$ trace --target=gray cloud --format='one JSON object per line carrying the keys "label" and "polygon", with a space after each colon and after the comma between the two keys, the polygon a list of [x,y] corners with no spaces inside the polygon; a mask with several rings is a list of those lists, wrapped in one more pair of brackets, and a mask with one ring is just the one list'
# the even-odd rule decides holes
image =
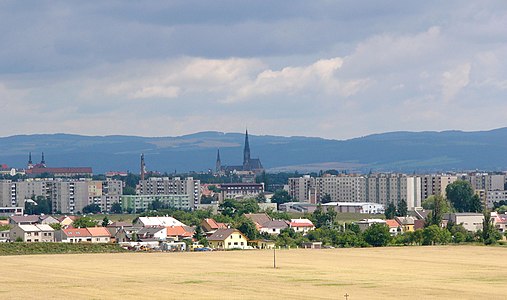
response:
{"label": "gray cloud", "polygon": [[[483,129],[506,126],[507,64],[503,58],[507,50],[507,9],[502,1],[484,1],[478,4],[459,1],[382,2],[330,1],[216,1],[212,2],[192,1],[140,2],[109,1],[72,3],[65,1],[3,1],[0,5],[0,99],[5,114],[0,120],[0,135],[43,132],[67,132],[89,134],[177,135],[203,130],[239,131],[247,125],[255,133],[290,135],[307,135],[342,138],[393,130]],[[489,116],[477,122],[478,113]]]}

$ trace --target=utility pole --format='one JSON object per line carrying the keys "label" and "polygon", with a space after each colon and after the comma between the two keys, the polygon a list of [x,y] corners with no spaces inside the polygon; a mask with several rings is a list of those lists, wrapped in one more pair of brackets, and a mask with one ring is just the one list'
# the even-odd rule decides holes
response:
{"label": "utility pole", "polygon": [[349,296],[347,292],[344,296],[345,299],[348,300],[348,298]]}
{"label": "utility pole", "polygon": [[277,246],[273,247],[273,268],[276,269],[276,247]]}

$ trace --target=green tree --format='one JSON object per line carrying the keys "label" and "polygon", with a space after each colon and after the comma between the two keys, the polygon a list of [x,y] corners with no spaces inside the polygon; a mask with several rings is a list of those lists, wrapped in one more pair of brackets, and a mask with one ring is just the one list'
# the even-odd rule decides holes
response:
{"label": "green tree", "polygon": [[332,202],[331,196],[329,194],[325,194],[321,199],[321,203],[325,204],[326,203]]}
{"label": "green tree", "polygon": [[481,202],[479,196],[475,195],[473,189],[471,185],[468,181],[461,180],[457,180],[447,186],[446,190],[446,194],[447,198],[458,212],[481,212]]}
{"label": "green tree", "polygon": [[323,211],[322,206],[319,204],[318,204],[316,209],[312,214],[312,219],[314,222],[315,227],[318,228],[324,227],[327,223],[328,222],[328,218],[327,217]]}
{"label": "green tree", "polygon": [[264,193],[259,193],[255,198],[258,203],[264,203],[266,202],[266,198]]}
{"label": "green tree", "polygon": [[388,244],[391,239],[391,236],[389,232],[389,229],[385,224],[375,223],[368,228],[364,231],[363,235],[365,242],[374,247],[378,247],[385,246]]}
{"label": "green tree", "polygon": [[420,245],[423,243],[424,239],[423,231],[422,229],[418,229],[414,231],[411,237],[411,243],[418,245]]}
{"label": "green tree", "polygon": [[93,219],[89,217],[82,217],[74,221],[72,225],[77,228],[95,227],[98,225],[96,220]]}
{"label": "green tree", "polygon": [[122,194],[125,195],[135,195],[136,193],[135,187],[127,186],[126,185],[123,189]]}
{"label": "green tree", "polygon": [[256,183],[264,183],[264,188],[267,189],[268,189],[269,183],[269,178],[265,171],[262,172],[262,173],[255,178]]}
{"label": "green tree", "polygon": [[432,196],[425,200],[427,207],[431,207],[432,211],[428,215],[426,219],[425,225],[428,226],[435,225],[439,226],[442,222],[443,216],[444,213],[448,213],[452,211],[451,209],[451,205],[447,199],[440,195]]}
{"label": "green tree", "polygon": [[109,224],[109,220],[107,216],[104,216],[103,220],[102,221],[102,227],[107,227]]}
{"label": "green tree", "polygon": [[255,213],[260,210],[259,206],[256,200],[254,199],[237,200],[233,199],[225,199],[223,203],[219,207],[221,211],[222,215],[227,216],[233,218],[238,217],[244,214],[249,213]]}
{"label": "green tree", "polygon": [[440,233],[440,229],[441,228],[436,225],[432,225],[425,228],[424,227],[423,234],[423,245],[434,245],[438,242]]}
{"label": "green tree", "polygon": [[396,207],[393,202],[389,202],[387,208],[385,210],[385,218],[388,219],[393,219],[395,217],[396,211]]}
{"label": "green tree", "polygon": [[25,213],[30,215],[33,214],[39,215],[42,214],[51,214],[52,212],[52,204],[51,200],[43,196],[37,196],[36,198],[34,194],[29,201],[25,201]]}
{"label": "green tree", "polygon": [[397,206],[396,213],[397,216],[403,217],[407,216],[408,212],[408,210],[407,203],[405,199],[403,199],[399,201]]}
{"label": "green tree", "polygon": [[501,235],[495,227],[493,222],[495,221],[491,218],[491,214],[487,209],[485,210],[484,211],[484,217],[482,233],[482,239],[484,244],[487,245],[496,244],[499,239],[501,239]]}
{"label": "green tree", "polygon": [[209,187],[208,185],[208,190],[212,191],[214,193],[219,193],[222,191],[214,185],[210,185]]}
{"label": "green tree", "polygon": [[55,230],[60,230],[62,229],[62,225],[59,223],[53,223],[48,225],[53,228]]}
{"label": "green tree", "polygon": [[292,200],[292,199],[286,190],[285,190],[280,189],[275,191],[271,199],[271,203],[276,203],[278,208],[279,208],[280,204],[281,204],[293,201]]}
{"label": "green tree", "polygon": [[112,204],[110,211],[110,213],[115,214],[120,214],[124,211],[122,211],[122,207],[120,203],[118,202],[116,202]]}
{"label": "green tree", "polygon": [[92,213],[100,213],[101,211],[101,209],[99,205],[97,204],[90,204],[84,207],[83,208],[83,214]]}
{"label": "green tree", "polygon": [[259,233],[253,221],[244,217],[242,217],[236,222],[235,227],[240,231],[250,240],[254,240],[258,238],[260,234]]}

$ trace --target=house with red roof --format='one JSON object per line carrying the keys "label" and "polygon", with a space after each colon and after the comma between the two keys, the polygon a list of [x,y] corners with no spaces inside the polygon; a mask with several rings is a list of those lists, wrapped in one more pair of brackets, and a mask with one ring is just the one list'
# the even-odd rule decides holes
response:
{"label": "house with red roof", "polygon": [[171,227],[167,227],[167,239],[171,239],[174,241],[180,241],[184,239],[192,239],[195,232],[195,228],[188,226],[169,226]]}
{"label": "house with red roof", "polygon": [[72,243],[110,243],[111,236],[109,232],[106,228],[102,227],[76,228],[69,227],[61,230],[57,231],[55,235],[57,242]]}
{"label": "house with red roof", "polygon": [[228,225],[224,223],[217,222],[212,218],[205,218],[201,223],[201,227],[206,234],[209,235],[213,234],[216,230],[221,229],[226,229],[230,226],[226,226]]}
{"label": "house with red roof", "polygon": [[395,236],[400,233],[401,233],[401,227],[399,223],[396,220],[392,219],[386,219],[386,224],[389,228],[389,233],[390,231],[391,236]]}
{"label": "house with red roof", "polygon": [[298,219],[291,219],[289,223],[289,227],[293,229],[295,232],[299,232],[304,234],[309,233],[307,232],[315,229],[315,228],[314,224],[308,219],[304,218],[300,218]]}

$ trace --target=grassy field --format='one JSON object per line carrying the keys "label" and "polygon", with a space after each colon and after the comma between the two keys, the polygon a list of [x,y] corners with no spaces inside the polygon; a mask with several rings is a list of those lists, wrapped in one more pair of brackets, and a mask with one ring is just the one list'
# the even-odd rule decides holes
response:
{"label": "grassy field", "polygon": [[507,260],[503,259],[507,251],[505,247],[461,246],[445,246],[441,247],[413,247],[311,250],[277,250],[278,269],[273,269],[273,251],[244,251],[196,253],[133,253],[12,256],[0,257],[2,276],[0,283],[0,299],[131,299],[144,298],[167,299],[344,299],[344,294],[348,293],[350,299],[505,299],[507,291]]}

